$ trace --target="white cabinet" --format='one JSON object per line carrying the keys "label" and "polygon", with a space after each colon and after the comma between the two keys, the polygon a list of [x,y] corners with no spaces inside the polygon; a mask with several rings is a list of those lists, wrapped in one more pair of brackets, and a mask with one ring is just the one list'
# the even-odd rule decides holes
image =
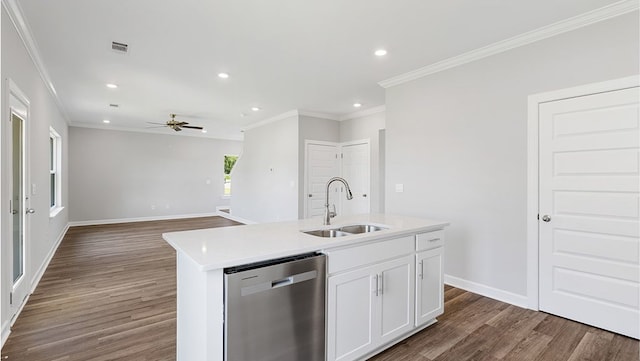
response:
{"label": "white cabinet", "polygon": [[413,254],[405,256],[329,277],[328,282],[327,360],[354,360],[372,351],[381,345],[412,330],[414,326],[414,295],[415,275]]}
{"label": "white cabinet", "polygon": [[417,253],[416,258],[416,326],[420,326],[431,321],[437,316],[443,313],[444,309],[443,300],[444,302],[443,275],[443,247],[438,247],[433,249]]}

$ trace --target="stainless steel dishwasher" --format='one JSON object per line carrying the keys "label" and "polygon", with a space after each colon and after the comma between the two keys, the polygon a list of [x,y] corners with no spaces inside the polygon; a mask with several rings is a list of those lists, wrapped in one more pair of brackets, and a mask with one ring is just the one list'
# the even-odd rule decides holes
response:
{"label": "stainless steel dishwasher", "polygon": [[224,269],[225,297],[224,353],[226,361],[325,361],[325,279],[326,255],[313,253]]}

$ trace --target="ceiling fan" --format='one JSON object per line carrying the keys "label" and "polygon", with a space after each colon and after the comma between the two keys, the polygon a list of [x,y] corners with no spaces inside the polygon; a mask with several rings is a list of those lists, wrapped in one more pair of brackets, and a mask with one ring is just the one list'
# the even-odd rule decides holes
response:
{"label": "ceiling fan", "polygon": [[[203,127],[199,126],[190,126],[188,122],[180,121],[175,120],[176,114],[170,114],[170,120],[169,120],[165,123],[160,123],[148,122],[146,123],[151,124],[158,125],[154,127],[167,127],[168,127],[174,130],[175,131],[180,131],[184,128],[191,129],[195,129],[200,130],[204,129]],[[149,127],[149,128],[153,128],[153,127]]]}

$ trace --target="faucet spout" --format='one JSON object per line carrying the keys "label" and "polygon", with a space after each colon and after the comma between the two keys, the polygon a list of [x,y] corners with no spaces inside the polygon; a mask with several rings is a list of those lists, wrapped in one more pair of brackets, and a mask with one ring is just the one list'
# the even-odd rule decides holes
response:
{"label": "faucet spout", "polygon": [[330,219],[337,215],[335,211],[331,212],[329,209],[329,190],[330,186],[333,182],[337,181],[341,182],[345,186],[346,192],[346,198],[349,200],[353,199],[353,195],[348,182],[344,178],[340,177],[333,177],[327,182],[326,189],[326,196],[325,207],[324,220],[323,225],[330,225]]}

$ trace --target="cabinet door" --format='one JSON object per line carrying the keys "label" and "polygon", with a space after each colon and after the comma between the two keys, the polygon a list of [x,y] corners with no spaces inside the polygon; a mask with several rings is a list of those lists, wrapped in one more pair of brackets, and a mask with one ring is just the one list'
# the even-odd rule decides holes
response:
{"label": "cabinet door", "polygon": [[414,326],[414,287],[415,283],[414,276],[414,255],[409,255],[404,257],[391,261],[382,264],[377,267],[378,281],[378,312],[376,315],[379,319],[378,337],[377,344],[385,343],[411,330]]}
{"label": "cabinet door", "polygon": [[354,360],[368,352],[374,348],[372,334],[375,290],[374,271],[371,267],[368,267],[330,277],[328,281],[327,318],[327,360]]}
{"label": "cabinet door", "polygon": [[444,312],[443,266],[443,247],[433,249],[416,254],[416,282],[417,286],[416,299],[416,327],[425,324]]}

